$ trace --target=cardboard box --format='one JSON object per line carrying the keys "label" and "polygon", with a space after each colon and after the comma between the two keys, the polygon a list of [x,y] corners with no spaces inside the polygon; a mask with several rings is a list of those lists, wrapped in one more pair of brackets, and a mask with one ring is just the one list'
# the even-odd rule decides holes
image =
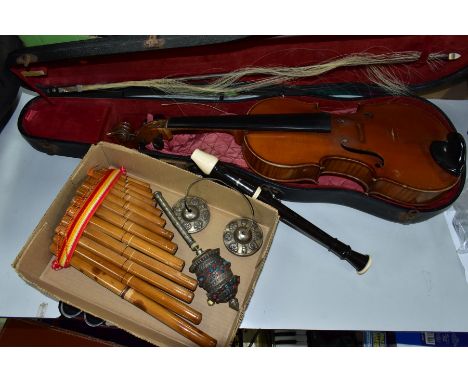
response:
{"label": "cardboard box", "polygon": [[[138,337],[160,346],[194,346],[192,342],[161,323],[141,310],[122,299],[71,267],[57,271],[51,268],[53,257],[49,250],[55,228],[59,223],[76,190],[86,177],[88,169],[95,166],[108,167],[125,167],[129,175],[147,182],[151,184],[153,191],[160,190],[171,206],[185,196],[188,186],[200,177],[189,172],[121,146],[105,143],[101,143],[92,147],[67,181],[13,263],[14,268],[24,280],[44,293],[108,321]],[[229,221],[239,217],[250,217],[250,208],[246,199],[238,192],[211,181],[199,181],[191,187],[190,195],[197,195],[206,200],[210,207],[211,219],[209,225],[202,231],[193,235],[203,249],[220,248],[222,257],[230,261],[233,272],[241,277],[237,296],[240,304],[239,312],[234,311],[225,304],[207,305],[206,292],[198,286],[191,306],[203,314],[203,318],[199,328],[217,340],[219,346],[228,346],[232,341],[241,322],[268,253],[279,219],[277,211],[264,203],[248,198],[255,210],[255,219],[262,229],[264,237],[262,249],[250,257],[238,257],[226,251],[222,239],[222,232]],[[179,246],[176,256],[185,260],[184,273],[190,274],[188,270],[194,255],[167,218],[166,228],[175,232],[174,240]]]}

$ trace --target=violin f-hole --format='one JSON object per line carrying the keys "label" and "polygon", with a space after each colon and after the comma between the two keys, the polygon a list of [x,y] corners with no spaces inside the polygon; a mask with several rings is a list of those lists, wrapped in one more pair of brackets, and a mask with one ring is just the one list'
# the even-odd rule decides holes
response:
{"label": "violin f-hole", "polygon": [[369,150],[365,150],[361,149],[353,148],[347,145],[348,141],[345,137],[344,139],[341,140],[340,144],[343,149],[350,152],[365,155],[371,156],[379,160],[375,163],[375,167],[380,168],[384,167],[384,158],[377,153]]}

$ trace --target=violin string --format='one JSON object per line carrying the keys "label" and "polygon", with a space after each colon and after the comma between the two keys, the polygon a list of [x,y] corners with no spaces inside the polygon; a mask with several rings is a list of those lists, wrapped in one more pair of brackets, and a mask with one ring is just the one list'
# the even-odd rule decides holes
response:
{"label": "violin string", "polygon": [[175,102],[161,104],[161,106],[166,106],[164,107],[173,106],[178,106],[179,110],[182,114],[183,115],[185,115],[185,113],[182,108],[182,107],[187,105],[194,106],[200,106],[199,109],[203,111],[203,108],[208,108],[219,112],[223,114],[224,115],[235,115],[235,113],[229,112],[224,110],[219,107],[203,103],[197,102],[193,102],[189,101],[185,102],[181,102],[173,101]]}

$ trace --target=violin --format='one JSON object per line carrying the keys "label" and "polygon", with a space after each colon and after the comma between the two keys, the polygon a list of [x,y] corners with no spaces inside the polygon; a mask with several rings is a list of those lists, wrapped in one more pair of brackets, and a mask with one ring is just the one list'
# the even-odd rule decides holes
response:
{"label": "violin", "polygon": [[121,136],[128,143],[160,143],[178,133],[215,131],[232,133],[237,143],[242,145],[244,159],[252,171],[275,182],[317,182],[320,175],[335,175],[350,179],[360,184],[368,195],[375,195],[397,203],[418,206],[431,202],[457,185],[465,165],[466,146],[463,137],[452,128],[445,118],[414,106],[401,103],[380,103],[361,105],[353,113],[339,114],[321,112],[315,104],[288,98],[273,98],[260,101],[253,106],[247,115],[176,117],[148,122],[136,133],[119,130],[109,134]]}

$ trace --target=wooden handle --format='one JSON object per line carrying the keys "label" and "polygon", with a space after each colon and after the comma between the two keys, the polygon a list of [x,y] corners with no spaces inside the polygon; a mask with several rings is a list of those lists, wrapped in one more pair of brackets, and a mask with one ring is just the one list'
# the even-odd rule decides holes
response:
{"label": "wooden handle", "polygon": [[162,306],[140,293],[113,278],[105,272],[92,266],[92,265],[77,257],[72,257],[71,265],[84,274],[108,289],[144,311],[164,324],[195,343],[201,346],[216,346],[217,342],[216,340]]}

